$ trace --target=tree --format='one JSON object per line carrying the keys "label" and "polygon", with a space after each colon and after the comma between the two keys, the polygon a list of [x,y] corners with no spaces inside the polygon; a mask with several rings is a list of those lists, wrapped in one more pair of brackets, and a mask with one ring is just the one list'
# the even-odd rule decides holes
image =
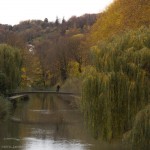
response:
{"label": "tree", "polygon": [[[88,123],[93,130],[93,132],[96,138],[100,136],[106,140],[110,140],[123,134],[131,129],[137,112],[144,107],[149,104],[150,100],[149,94],[150,92],[150,75],[149,71],[150,61],[150,28],[142,27],[136,31],[132,30],[127,32],[121,35],[117,35],[99,43],[91,48],[93,67],[87,71],[83,84],[82,102],[83,110],[87,119]],[[148,118],[145,120],[148,122]],[[145,119],[147,116],[144,116]],[[141,125],[141,123],[137,126]]]}
{"label": "tree", "polygon": [[57,18],[56,16],[55,25],[58,27],[60,23],[59,22],[58,16]]}
{"label": "tree", "polygon": [[22,57],[19,50],[16,48],[9,46],[5,44],[0,44],[0,85],[5,87],[3,93],[5,94],[14,90],[18,87],[21,81],[21,73],[22,61]]}
{"label": "tree", "polygon": [[40,67],[36,68],[38,71],[34,73],[37,74],[39,77],[38,83],[39,82],[41,81],[42,84],[40,85],[44,87],[44,88],[50,85],[50,65],[52,65],[48,62],[50,62],[49,58],[50,59],[52,54],[51,51],[52,47],[51,49],[52,45],[51,47],[52,43],[46,40],[39,42],[35,42],[35,54],[37,58],[37,61],[39,62],[35,62],[39,64],[38,66]]}
{"label": "tree", "polygon": [[48,19],[46,17],[44,20],[45,23],[48,23]]}
{"label": "tree", "polygon": [[8,85],[7,81],[6,76],[4,73],[0,72],[0,95],[3,94],[5,94],[7,90],[7,83]]}
{"label": "tree", "polygon": [[55,54],[56,58],[57,63],[56,61],[57,65],[58,63],[58,68],[60,72],[60,76],[63,81],[67,79],[68,77],[68,69],[67,71],[69,59],[67,51],[67,39],[65,38],[60,38],[56,44],[55,46],[56,50],[56,56]]}
{"label": "tree", "polygon": [[75,35],[70,38],[68,38],[68,42],[67,44],[68,48],[68,52],[70,56],[70,58],[71,58],[77,62],[78,64],[78,70],[81,74],[82,70],[82,68],[81,68],[83,61],[83,49],[81,49],[81,43],[84,38],[84,35],[80,34],[76,35]]}
{"label": "tree", "polygon": [[66,19],[65,21],[64,16],[62,20],[62,25],[66,23]]}

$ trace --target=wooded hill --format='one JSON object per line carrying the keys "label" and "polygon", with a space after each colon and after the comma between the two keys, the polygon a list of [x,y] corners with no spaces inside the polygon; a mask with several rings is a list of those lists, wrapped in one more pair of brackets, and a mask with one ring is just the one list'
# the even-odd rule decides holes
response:
{"label": "wooded hill", "polygon": [[44,21],[38,20],[29,20],[21,22],[17,25],[12,26],[8,25],[0,25],[0,43],[5,43],[14,47],[20,48],[23,58],[22,75],[22,79],[21,86],[25,86],[44,87],[55,85],[59,80],[63,81],[67,79],[69,75],[69,63],[80,66],[78,68],[79,72],[81,72],[81,66],[83,62],[81,53],[83,53],[83,47],[85,47],[84,43],[81,47],[81,42],[83,43],[86,34],[88,33],[91,27],[95,22],[97,18],[98,14],[86,14],[79,17],[73,16],[67,21],[63,18],[61,22],[57,17],[55,22],[49,22],[47,18],[44,19]]}
{"label": "wooded hill", "polygon": [[[29,20],[20,22],[18,25],[10,26],[12,25],[4,25],[0,24],[0,43],[7,42],[9,42],[10,36],[18,36],[25,42],[31,43],[36,40],[41,39],[41,40],[48,39],[50,40],[58,38],[58,36],[62,36],[67,34],[71,35],[70,34],[80,33],[84,33],[88,32],[89,28],[94,24],[97,18],[98,14],[85,14],[85,15],[78,17],[75,16],[71,17],[67,22],[64,18],[61,20],[60,21],[57,17],[55,22],[49,22],[47,18],[44,19],[44,21],[40,20]],[[73,30],[77,29],[76,30],[76,31]]]}

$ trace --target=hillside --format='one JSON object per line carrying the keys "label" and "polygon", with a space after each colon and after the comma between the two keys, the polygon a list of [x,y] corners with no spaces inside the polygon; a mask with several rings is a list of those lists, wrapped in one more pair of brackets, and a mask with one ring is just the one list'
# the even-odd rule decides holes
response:
{"label": "hillside", "polygon": [[84,33],[88,32],[90,27],[94,24],[96,20],[98,15],[96,14],[85,14],[85,15],[78,17],[75,16],[71,17],[67,22],[64,18],[60,21],[57,17],[55,22],[49,22],[47,18],[44,19],[44,21],[40,20],[29,20],[20,22],[18,25],[10,26],[12,25],[4,25],[0,24],[0,43],[7,42],[8,39],[6,39],[8,36],[13,34],[14,36],[18,36],[24,40],[24,42],[28,42],[30,43],[38,39],[43,39],[41,40],[47,39],[51,40],[54,39],[59,36],[64,36],[68,34]]}
{"label": "hillside", "polygon": [[145,26],[149,26],[150,24],[150,0],[115,0],[100,16],[96,22],[93,26],[91,32],[89,41],[93,46],[98,41],[103,40],[109,37],[123,32],[127,30],[135,29],[139,28],[144,25]]}
{"label": "hillside", "polygon": [[[79,17],[73,16],[67,21],[63,18],[61,22],[57,17],[55,22],[49,22],[47,18],[44,19],[44,21],[40,20],[29,20],[21,22],[17,25],[12,26],[8,25],[0,25],[0,43],[5,43],[14,47],[21,49],[24,61],[23,60],[22,77],[22,86],[31,86],[31,85],[35,87],[40,86],[44,87],[56,84],[59,79],[63,81],[67,79],[69,74],[69,63],[72,61],[78,65],[78,69],[81,73],[81,66],[83,62],[82,55],[83,47],[85,47],[84,40],[86,35],[89,31],[91,27],[95,22],[97,18],[98,14],[86,14]],[[81,45],[82,42],[82,47]]]}

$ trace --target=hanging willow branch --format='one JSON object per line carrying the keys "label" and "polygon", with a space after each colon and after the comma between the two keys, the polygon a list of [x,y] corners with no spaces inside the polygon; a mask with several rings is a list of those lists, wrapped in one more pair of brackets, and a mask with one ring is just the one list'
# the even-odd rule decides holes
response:
{"label": "hanging willow branch", "polygon": [[150,102],[150,89],[149,91],[150,83],[150,33],[150,28],[143,27],[136,31],[132,31],[125,33],[122,35],[113,37],[107,41],[100,43],[92,48],[92,58],[95,70],[91,73],[86,75],[85,79],[83,83],[82,100],[82,107],[89,126],[93,131],[95,137],[102,137],[108,140],[119,136],[130,129],[131,129],[136,113],[147,104]]}

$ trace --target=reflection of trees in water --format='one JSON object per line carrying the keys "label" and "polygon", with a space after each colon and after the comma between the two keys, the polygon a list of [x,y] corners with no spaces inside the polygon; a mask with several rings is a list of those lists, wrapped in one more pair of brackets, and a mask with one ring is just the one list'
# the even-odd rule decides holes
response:
{"label": "reflection of trees in water", "polygon": [[27,115],[26,116],[27,109],[28,101],[24,101],[23,99],[19,100],[20,101],[16,100],[12,101],[12,103],[11,107],[12,105],[11,110],[11,116],[13,116],[13,118],[18,118],[20,120],[25,120]]}
{"label": "reflection of trees in water", "polygon": [[55,125],[54,136],[53,134],[54,140],[55,140],[63,138],[65,138],[69,137],[69,131],[67,123],[66,123],[62,114],[59,114],[58,119],[58,120]]}
{"label": "reflection of trees in water", "polygon": [[[22,123],[36,125],[46,125],[53,126],[54,136],[54,138],[58,139],[59,138],[68,138],[74,136],[74,133],[72,132],[76,131],[69,128],[73,126],[69,124],[72,124],[78,120],[79,122],[80,118],[79,114],[73,112],[71,107],[67,100],[62,99],[60,96],[58,96],[50,94],[34,94],[30,97],[29,104],[29,105],[21,110],[17,108],[17,116],[21,116],[19,118]],[[79,130],[81,129],[76,129]],[[22,115],[22,119],[21,117]]]}
{"label": "reflection of trees in water", "polygon": [[[53,95],[43,94],[38,95],[40,96],[40,99],[42,103],[41,106],[41,110],[48,110],[52,111],[56,110],[57,107],[54,100],[54,96]],[[38,98],[39,100],[39,97]]]}
{"label": "reflection of trees in water", "polygon": [[54,96],[50,95],[49,104],[50,102],[50,110],[55,111],[57,108],[55,101]]}
{"label": "reflection of trees in water", "polygon": [[[13,123],[9,121],[7,121],[0,124],[0,148],[1,150],[2,146],[14,146],[12,145],[16,146],[21,147],[21,142],[20,137],[21,139],[20,134],[20,125],[17,123]],[[9,148],[3,148],[7,150]]]}
{"label": "reflection of trees in water", "polygon": [[41,103],[41,108],[42,110],[45,109],[46,104],[45,106],[45,104],[47,96],[46,94],[41,94],[42,98],[41,96],[42,105]]}

